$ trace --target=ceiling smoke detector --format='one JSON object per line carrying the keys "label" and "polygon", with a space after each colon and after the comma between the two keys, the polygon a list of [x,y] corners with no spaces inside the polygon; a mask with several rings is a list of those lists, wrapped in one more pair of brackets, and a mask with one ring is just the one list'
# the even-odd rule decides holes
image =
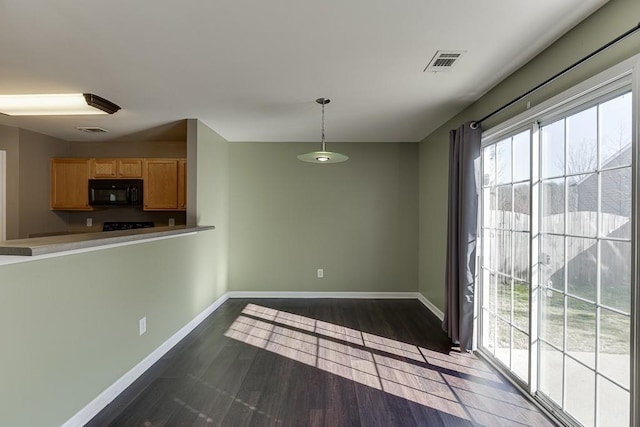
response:
{"label": "ceiling smoke detector", "polygon": [[466,52],[462,51],[440,51],[439,49],[428,64],[423,71],[424,72],[430,71],[431,72],[436,72],[447,71],[451,69],[459,60],[461,56]]}
{"label": "ceiling smoke detector", "polygon": [[76,129],[82,132],[89,133],[106,133],[110,131],[100,127],[90,126],[79,126],[81,127],[76,127]]}

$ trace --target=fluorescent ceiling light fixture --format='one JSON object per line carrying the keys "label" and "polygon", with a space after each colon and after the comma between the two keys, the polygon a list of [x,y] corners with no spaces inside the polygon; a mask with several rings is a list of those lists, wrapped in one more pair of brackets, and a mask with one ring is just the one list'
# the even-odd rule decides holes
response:
{"label": "fluorescent ceiling light fixture", "polygon": [[317,151],[298,155],[298,159],[306,162],[323,164],[326,163],[339,163],[348,160],[348,156],[338,153],[326,151],[324,121],[324,106],[330,102],[331,99],[319,98],[315,101],[322,106],[322,140],[321,151]]}
{"label": "fluorescent ceiling light fixture", "polygon": [[0,113],[12,116],[58,115],[83,115],[112,114],[121,109],[119,106],[105,99],[93,94],[87,94],[78,93],[74,94],[38,94],[16,95],[0,95]]}

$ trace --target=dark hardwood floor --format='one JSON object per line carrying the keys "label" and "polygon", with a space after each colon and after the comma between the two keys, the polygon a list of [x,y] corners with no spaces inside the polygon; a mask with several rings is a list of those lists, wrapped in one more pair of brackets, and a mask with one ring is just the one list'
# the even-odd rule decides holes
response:
{"label": "dark hardwood floor", "polygon": [[450,351],[450,343],[440,326],[440,321],[417,300],[268,299],[231,299],[225,303],[91,421],[88,426],[394,426],[548,426],[554,425],[500,375],[476,357]]}

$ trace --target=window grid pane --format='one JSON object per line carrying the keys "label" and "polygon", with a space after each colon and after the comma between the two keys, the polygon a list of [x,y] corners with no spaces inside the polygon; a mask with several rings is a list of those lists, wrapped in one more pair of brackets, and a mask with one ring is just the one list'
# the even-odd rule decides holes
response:
{"label": "window grid pane", "polygon": [[[483,284],[491,287],[483,296],[483,335],[481,347],[487,349],[517,377],[526,382],[528,374],[529,286],[532,265],[537,265],[538,305],[538,354],[538,392],[561,410],[587,425],[627,425],[630,389],[631,259],[632,142],[631,91],[543,125],[539,131],[540,179],[537,194],[530,195],[531,182],[524,176],[530,174],[530,138],[522,133],[483,148],[483,169],[483,238],[489,234],[493,244],[483,246]],[[539,251],[532,260],[528,252],[531,242],[530,197],[539,202]],[[527,354],[520,353],[526,340]],[[607,403],[614,397],[616,404]]]}
{"label": "window grid pane", "polygon": [[[624,393],[628,391],[629,340],[630,280],[631,175],[629,144],[627,126],[618,133],[625,140],[615,141],[610,122],[619,121],[611,111],[617,105],[631,105],[626,101],[617,98],[566,117],[541,129],[541,174],[542,178],[541,213],[541,239],[539,259],[540,311],[540,339],[550,344],[540,345],[539,389],[565,411],[584,424],[593,425],[595,419],[604,420],[597,412],[603,410],[602,395],[596,388],[596,376]],[[552,377],[553,365],[544,363],[551,348],[564,353],[566,387],[562,398],[545,377]],[[552,140],[566,145],[562,156],[558,147],[551,147]],[[617,110],[618,115],[630,117],[629,109],[623,114]],[[607,123],[608,129],[602,129],[603,123]]]}
{"label": "window grid pane", "polygon": [[482,213],[482,254],[481,271],[483,284],[482,301],[482,339],[481,346],[506,367],[511,370],[523,381],[528,382],[529,338],[529,298],[531,274],[530,249],[530,134],[527,130],[483,148]]}

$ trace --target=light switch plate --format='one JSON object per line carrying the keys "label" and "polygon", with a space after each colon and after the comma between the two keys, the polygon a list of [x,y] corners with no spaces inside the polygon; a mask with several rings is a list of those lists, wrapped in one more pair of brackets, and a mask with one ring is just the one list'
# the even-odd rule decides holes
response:
{"label": "light switch plate", "polygon": [[146,317],[143,317],[143,318],[139,320],[139,335],[143,335],[146,331]]}

